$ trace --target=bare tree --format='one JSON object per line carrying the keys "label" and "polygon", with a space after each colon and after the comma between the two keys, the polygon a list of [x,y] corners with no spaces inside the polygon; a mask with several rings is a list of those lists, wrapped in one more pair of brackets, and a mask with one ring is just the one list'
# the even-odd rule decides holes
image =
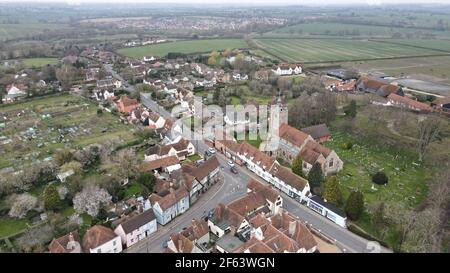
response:
{"label": "bare tree", "polygon": [[13,204],[10,210],[8,215],[11,217],[20,218],[24,218],[28,212],[29,211],[36,207],[37,203],[37,198],[27,193],[25,193],[15,197],[14,200]]}
{"label": "bare tree", "polygon": [[417,148],[419,156],[419,160],[422,161],[424,156],[426,153],[427,148],[432,142],[436,140],[438,136],[441,131],[443,125],[440,119],[435,117],[429,117],[419,122],[418,127],[418,139]]}
{"label": "bare tree", "polygon": [[83,213],[85,212],[93,217],[97,216],[98,213],[101,208],[111,203],[111,195],[105,190],[95,185],[86,185],[83,190],[74,197],[73,202],[75,210],[79,213]]}

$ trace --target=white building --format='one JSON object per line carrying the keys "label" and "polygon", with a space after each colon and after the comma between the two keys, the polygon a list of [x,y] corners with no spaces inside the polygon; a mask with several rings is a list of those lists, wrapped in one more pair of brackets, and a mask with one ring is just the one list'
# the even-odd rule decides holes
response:
{"label": "white building", "polygon": [[297,64],[282,64],[278,66],[274,66],[272,69],[273,73],[274,73],[279,76],[292,75],[297,75],[302,73],[303,71],[301,66]]}
{"label": "white building", "polygon": [[87,231],[83,238],[83,248],[85,252],[92,253],[118,253],[122,251],[122,244],[120,236],[116,234],[110,229],[106,227],[100,225],[96,225],[87,230]]}
{"label": "white building", "polygon": [[346,228],[346,222],[347,218],[344,212],[339,209],[332,204],[323,199],[318,196],[313,196],[308,199],[308,201],[307,206],[316,212],[327,218],[338,225],[342,227]]}
{"label": "white building", "polygon": [[149,209],[137,215],[135,215],[127,219],[123,222],[118,225],[114,231],[114,232],[121,237],[122,243],[124,246],[129,247],[153,233],[157,231],[157,222],[153,210]]}

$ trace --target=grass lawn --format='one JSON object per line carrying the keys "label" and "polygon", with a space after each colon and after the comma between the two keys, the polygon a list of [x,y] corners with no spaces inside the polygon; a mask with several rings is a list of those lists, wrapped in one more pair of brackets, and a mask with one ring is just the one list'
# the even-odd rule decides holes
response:
{"label": "grass lawn", "polygon": [[128,185],[125,191],[125,195],[124,199],[126,199],[132,197],[132,196],[140,194],[142,191],[143,190],[141,185],[136,183],[130,183],[132,184]]}
{"label": "grass lawn", "polygon": [[243,98],[250,102],[252,101],[258,104],[265,105],[267,105],[273,98],[269,96],[264,96],[256,94],[253,93],[248,86],[249,85],[243,84],[245,85],[240,85],[239,89],[240,87],[239,93],[240,97],[236,96],[231,96],[231,104],[235,106],[241,104],[241,98]]}
{"label": "grass lawn", "polygon": [[62,213],[64,217],[68,217],[74,214],[75,213],[75,209],[73,207],[69,206],[67,206],[63,211]]}
{"label": "grass lawn", "polygon": [[90,227],[92,223],[92,217],[86,213],[85,213],[81,214],[81,215],[83,222],[82,226],[86,227]]}
{"label": "grass lawn", "polygon": [[[338,179],[344,192],[345,197],[349,195],[352,190],[357,188],[361,189],[364,194],[366,204],[374,204],[381,201],[388,202],[398,202],[403,203],[412,209],[420,203],[426,197],[427,189],[426,181],[427,175],[424,167],[416,163],[414,158],[405,153],[396,153],[384,147],[369,145],[363,142],[358,141],[347,134],[333,130],[332,131],[333,140],[324,144],[334,150],[344,162],[344,168],[338,175]],[[384,171],[389,179],[389,183],[385,186],[374,185],[376,190],[372,189],[371,175],[378,171]],[[344,144],[349,142],[354,143],[353,149],[348,150],[343,148]]]}
{"label": "grass lawn", "polygon": [[196,40],[180,41],[170,42],[153,45],[129,48],[124,48],[117,51],[120,54],[130,57],[140,59],[145,56],[156,56],[163,57],[170,53],[181,53],[186,54],[203,53],[207,53],[216,50],[218,51],[228,49],[241,49],[249,47],[243,39],[205,39],[203,40]]}
{"label": "grass lawn", "polygon": [[417,56],[444,55],[448,53],[431,49],[412,47],[407,45],[393,44],[364,40],[328,39],[256,39],[255,42],[262,48],[281,59],[290,62],[316,63],[318,62],[364,60],[371,59],[378,59]]}
{"label": "grass lawn", "polygon": [[0,238],[6,237],[17,233],[27,228],[27,223],[29,222],[25,219],[18,219],[6,217],[2,217],[1,219],[0,217]]}
{"label": "grass lawn", "polygon": [[53,65],[57,63],[58,61],[58,59],[54,58],[31,58],[27,59],[23,59],[22,61],[28,69],[29,68],[37,68],[42,67],[49,64],[49,65]]}
{"label": "grass lawn", "polygon": [[[258,133],[257,138],[258,139],[253,139],[249,140],[249,136],[250,135],[246,134],[245,139],[246,142],[255,147],[259,149],[261,142],[262,144],[262,140],[259,135]],[[241,143],[245,140],[239,140],[239,136],[237,142],[240,143]]]}
{"label": "grass lawn", "polygon": [[203,159],[197,154],[195,154],[190,156],[189,155],[188,159],[193,162]]}

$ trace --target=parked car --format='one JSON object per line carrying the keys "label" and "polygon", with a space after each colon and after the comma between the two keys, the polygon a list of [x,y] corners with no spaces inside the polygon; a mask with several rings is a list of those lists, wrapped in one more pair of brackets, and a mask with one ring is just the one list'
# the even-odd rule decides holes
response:
{"label": "parked car", "polygon": [[208,150],[211,154],[215,154],[216,152],[217,151],[213,148],[209,148]]}
{"label": "parked car", "polygon": [[238,174],[237,168],[233,167],[231,167],[230,170],[233,174]]}
{"label": "parked car", "polygon": [[230,160],[229,162],[228,160],[228,164],[230,167],[234,167],[234,162]]}

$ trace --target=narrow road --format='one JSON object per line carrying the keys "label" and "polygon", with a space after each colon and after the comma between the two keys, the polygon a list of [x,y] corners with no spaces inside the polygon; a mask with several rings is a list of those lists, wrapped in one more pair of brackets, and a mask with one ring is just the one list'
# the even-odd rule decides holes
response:
{"label": "narrow road", "polygon": [[[123,252],[151,252],[149,253],[161,252],[164,250],[163,245],[169,238],[172,233],[178,232],[190,224],[193,218],[201,218],[218,204],[222,203],[226,204],[238,198],[245,196],[247,183],[252,178],[264,184],[268,184],[246,168],[236,165],[239,175],[232,174],[227,163],[228,159],[222,154],[216,153],[218,159],[223,168],[220,174],[224,176],[224,181],[213,186],[209,191],[199,198],[195,204],[185,213],[179,216],[165,226],[158,226],[158,231]],[[300,220],[304,221],[329,238],[334,238],[337,245],[346,252],[367,252],[368,245],[370,241],[358,236],[334,223],[299,203],[280,191],[283,198],[283,207]],[[166,119],[174,119],[168,111],[161,107],[147,95],[143,94],[140,102],[153,111],[157,112]],[[191,134],[195,135],[197,140],[192,141],[196,147],[198,153],[202,154],[210,147],[199,139],[200,134],[189,131],[182,133],[192,139]],[[110,66],[107,70],[111,72],[114,77],[126,83],[121,76],[115,73]],[[383,247],[379,251],[387,253],[392,251]],[[135,92],[134,87],[130,86],[126,89],[131,92]]]}

